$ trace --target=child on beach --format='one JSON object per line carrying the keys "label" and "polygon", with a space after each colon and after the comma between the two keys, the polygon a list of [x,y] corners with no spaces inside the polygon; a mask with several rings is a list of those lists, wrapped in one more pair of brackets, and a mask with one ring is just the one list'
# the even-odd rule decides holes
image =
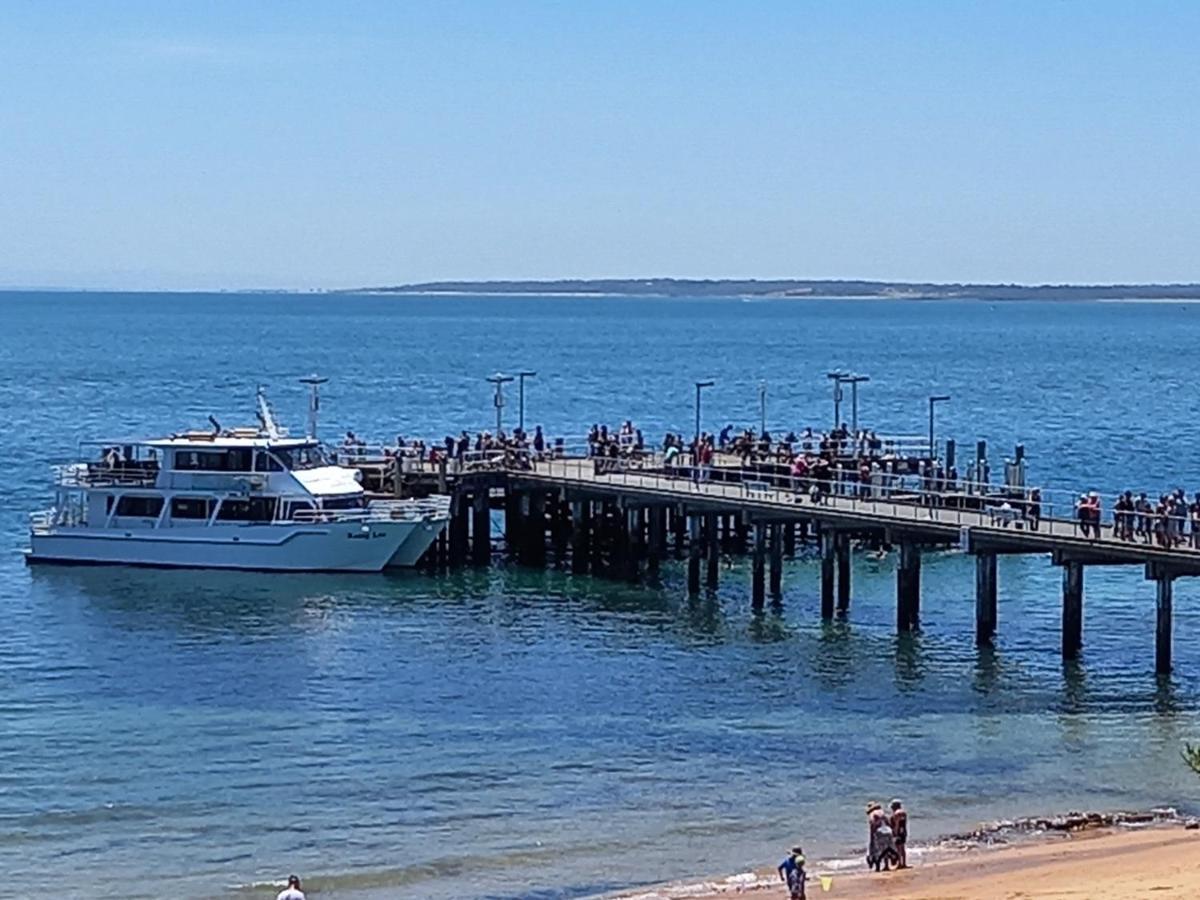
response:
{"label": "child on beach", "polygon": [[797,844],[779,866],[778,870],[781,880],[785,882],[789,890],[790,900],[805,900],[806,896],[805,885],[806,878],[805,867],[805,858],[801,847]]}

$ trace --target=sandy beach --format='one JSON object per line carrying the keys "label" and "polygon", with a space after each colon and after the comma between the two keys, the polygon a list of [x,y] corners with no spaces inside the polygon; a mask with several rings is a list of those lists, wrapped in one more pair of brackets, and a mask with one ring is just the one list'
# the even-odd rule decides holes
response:
{"label": "sandy beach", "polygon": [[[1078,833],[1031,844],[991,850],[968,851],[959,857],[916,865],[906,871],[887,873],[833,873],[829,891],[823,891],[817,875],[826,873],[810,867],[808,891],[809,898],[890,898],[894,900],[1010,900],[1034,898],[1085,900],[1124,900],[1135,897],[1159,898],[1200,898],[1200,861],[1194,857],[1200,846],[1200,831],[1185,830],[1181,825],[1133,830],[1119,828]],[[781,884],[762,886],[772,874],[758,871],[758,886],[749,887],[739,878],[705,891],[685,895],[696,900],[728,900],[732,897],[763,898],[788,896]],[[666,889],[637,895],[644,900],[681,896]]]}

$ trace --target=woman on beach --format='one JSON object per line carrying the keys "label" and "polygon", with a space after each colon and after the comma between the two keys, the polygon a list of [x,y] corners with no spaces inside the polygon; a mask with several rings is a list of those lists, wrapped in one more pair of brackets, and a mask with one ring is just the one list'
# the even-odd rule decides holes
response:
{"label": "woman on beach", "polygon": [[875,801],[867,805],[867,814],[869,833],[868,866],[876,871],[890,871],[892,863],[899,864],[899,859],[890,825],[881,805]]}

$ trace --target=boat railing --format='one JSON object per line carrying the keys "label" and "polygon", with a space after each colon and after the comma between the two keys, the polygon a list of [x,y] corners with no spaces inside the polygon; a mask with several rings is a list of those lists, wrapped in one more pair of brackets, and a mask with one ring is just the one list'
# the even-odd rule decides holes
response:
{"label": "boat railing", "polygon": [[159,470],[148,468],[131,468],[88,463],[74,463],[76,464],[53,466],[55,486],[65,488],[82,488],[120,486],[126,487],[155,486]]}
{"label": "boat railing", "polygon": [[311,524],[352,523],[367,524],[400,521],[431,521],[445,518],[449,515],[450,497],[432,497],[419,500],[389,500],[373,501],[367,508],[340,510],[316,509],[302,509],[292,512],[292,521]]}

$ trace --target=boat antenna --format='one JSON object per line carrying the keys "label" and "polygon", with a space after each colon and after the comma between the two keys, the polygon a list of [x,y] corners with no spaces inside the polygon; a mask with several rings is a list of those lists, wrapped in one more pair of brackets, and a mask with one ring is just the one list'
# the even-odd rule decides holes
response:
{"label": "boat antenna", "polygon": [[258,409],[258,416],[268,438],[272,440],[280,439],[282,432],[278,425],[273,411],[267,399],[264,386],[258,385],[256,392],[256,397]]}
{"label": "boat antenna", "polygon": [[319,391],[320,385],[328,382],[328,378],[314,374],[300,379],[301,383],[307,385],[309,389],[308,420],[307,437],[314,440],[317,435],[317,425],[319,409]]}

